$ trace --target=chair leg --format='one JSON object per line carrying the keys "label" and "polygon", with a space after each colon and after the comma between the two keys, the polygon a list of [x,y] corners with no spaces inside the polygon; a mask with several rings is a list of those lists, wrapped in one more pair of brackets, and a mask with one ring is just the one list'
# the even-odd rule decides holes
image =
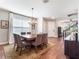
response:
{"label": "chair leg", "polygon": [[22,51],[22,47],[21,46],[19,55],[21,55]]}
{"label": "chair leg", "polygon": [[16,44],[14,42],[14,51],[16,48]]}
{"label": "chair leg", "polygon": [[43,48],[43,44],[41,44],[41,51]]}
{"label": "chair leg", "polygon": [[31,51],[31,44],[29,47],[29,51]]}
{"label": "chair leg", "polygon": [[37,46],[35,46],[35,51],[37,54]]}
{"label": "chair leg", "polygon": [[45,45],[47,49],[47,44],[45,44]]}

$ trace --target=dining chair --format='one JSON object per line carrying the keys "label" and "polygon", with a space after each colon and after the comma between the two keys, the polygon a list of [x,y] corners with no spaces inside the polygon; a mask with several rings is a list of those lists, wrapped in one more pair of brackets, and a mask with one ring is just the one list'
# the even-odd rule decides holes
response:
{"label": "dining chair", "polygon": [[22,51],[22,48],[25,48],[31,44],[26,42],[27,41],[22,41],[21,38],[21,36],[17,34],[16,36],[17,38],[17,43],[16,41],[17,47],[17,51],[19,51],[19,55],[21,55]]}
{"label": "dining chair", "polygon": [[[17,52],[18,50],[18,45],[17,47],[18,41],[18,34],[13,34],[14,36],[14,49],[16,49]],[[15,47],[16,47],[17,48],[15,48]]]}
{"label": "dining chair", "polygon": [[25,32],[21,32],[21,35],[25,35],[27,33]]}
{"label": "dining chair", "polygon": [[[26,32],[21,32],[21,36],[24,35],[26,35]],[[22,41],[26,41],[25,40],[22,36],[21,39]]]}
{"label": "dining chair", "polygon": [[36,41],[32,43],[33,47],[34,45],[37,53],[37,47],[40,45],[42,45],[42,34],[37,34],[37,36],[35,40]]}
{"label": "dining chair", "polygon": [[27,34],[31,34],[31,32],[27,32]]}
{"label": "dining chair", "polygon": [[22,49],[23,48],[30,47],[32,45],[30,43],[25,40],[26,41],[22,41],[21,39],[22,37],[18,35],[18,47],[20,50],[20,54],[18,55],[21,55]]}
{"label": "dining chair", "polygon": [[48,37],[47,33],[43,33],[42,39],[42,43],[45,45],[46,45],[47,48],[48,41]]}
{"label": "dining chair", "polygon": [[[18,39],[17,34],[13,34],[14,38],[14,50],[17,45]],[[17,50],[16,49],[16,51],[17,51]]]}

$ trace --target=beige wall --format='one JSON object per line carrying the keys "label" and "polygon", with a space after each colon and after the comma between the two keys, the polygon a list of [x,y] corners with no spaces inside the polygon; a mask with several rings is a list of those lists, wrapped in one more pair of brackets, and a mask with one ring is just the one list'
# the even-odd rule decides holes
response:
{"label": "beige wall", "polygon": [[[0,44],[4,44],[8,43],[8,29],[1,29],[0,27]],[[8,12],[7,12],[0,10],[0,20],[8,20]]]}

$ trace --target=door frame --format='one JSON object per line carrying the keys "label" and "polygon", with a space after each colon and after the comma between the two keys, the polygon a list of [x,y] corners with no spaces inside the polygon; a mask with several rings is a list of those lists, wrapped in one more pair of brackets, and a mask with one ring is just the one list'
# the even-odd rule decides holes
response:
{"label": "door frame", "polygon": [[[55,36],[52,37],[57,38],[57,24],[56,26],[57,22],[56,19],[49,18],[47,17],[43,17],[43,32],[48,33],[48,26],[47,25],[48,21],[52,21],[55,22],[56,31]],[[45,24],[46,22],[46,26]]]}

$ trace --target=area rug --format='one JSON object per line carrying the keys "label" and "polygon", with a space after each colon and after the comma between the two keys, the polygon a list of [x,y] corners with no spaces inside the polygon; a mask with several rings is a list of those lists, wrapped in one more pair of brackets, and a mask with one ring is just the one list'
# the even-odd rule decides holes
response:
{"label": "area rug", "polygon": [[13,45],[10,45],[4,46],[4,50],[6,58],[7,59],[39,59],[42,53],[43,54],[44,53],[53,46],[56,44],[51,44],[49,41],[47,48],[45,47],[42,48],[44,49],[38,49],[38,50],[37,54],[34,49],[30,49],[32,50],[27,52],[26,50],[26,52],[24,51],[20,57],[19,54],[14,50]]}

